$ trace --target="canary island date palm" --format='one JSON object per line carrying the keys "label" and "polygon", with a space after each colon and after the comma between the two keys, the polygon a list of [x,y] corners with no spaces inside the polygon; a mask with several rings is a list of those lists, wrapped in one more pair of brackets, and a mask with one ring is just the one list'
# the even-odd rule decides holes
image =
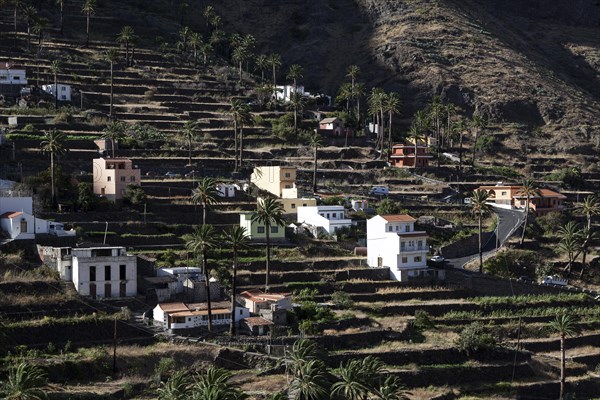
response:
{"label": "canary island date palm", "polygon": [[488,214],[491,210],[491,206],[488,204],[489,194],[486,190],[474,190],[471,199],[471,210],[473,214],[477,216],[478,220],[478,240],[479,262],[479,273],[483,273],[483,258],[482,235],[482,221],[484,216]]}
{"label": "canary island date palm", "polygon": [[264,225],[266,238],[266,260],[265,267],[266,265],[265,282],[265,292],[269,292],[270,265],[271,255],[271,245],[270,236],[272,227],[280,227],[284,226],[285,222],[283,215],[284,215],[284,209],[281,203],[276,199],[269,197],[267,197],[258,203],[257,210],[253,213],[251,218],[253,222]]}
{"label": "canary island date palm", "polygon": [[56,204],[55,177],[55,158],[65,153],[66,151],[64,144],[66,138],[64,133],[55,129],[45,133],[44,139],[41,143],[41,148],[42,152],[50,154],[51,162],[50,166],[51,172],[51,200],[54,207]]}
{"label": "canary island date palm", "polygon": [[553,331],[557,332],[560,336],[561,367],[560,370],[560,389],[559,400],[565,399],[565,384],[566,380],[565,355],[566,351],[565,346],[565,341],[567,336],[574,336],[578,333],[576,321],[574,316],[564,313],[563,314],[557,315],[555,320],[550,323],[550,327]]}
{"label": "canary island date palm", "polygon": [[231,301],[232,307],[231,311],[230,332],[230,336],[234,338],[236,325],[235,320],[235,310],[237,281],[238,259],[239,251],[247,247],[249,242],[248,234],[245,227],[242,227],[238,225],[234,225],[222,235],[223,243],[230,247],[232,251],[232,267],[231,290]]}
{"label": "canary island date palm", "polygon": [[204,225],[206,222],[206,212],[209,207],[220,203],[218,193],[216,186],[216,181],[212,178],[208,177],[204,177],[199,180],[198,186],[193,190],[191,199],[194,204],[201,204],[203,209],[202,218],[202,224]]}

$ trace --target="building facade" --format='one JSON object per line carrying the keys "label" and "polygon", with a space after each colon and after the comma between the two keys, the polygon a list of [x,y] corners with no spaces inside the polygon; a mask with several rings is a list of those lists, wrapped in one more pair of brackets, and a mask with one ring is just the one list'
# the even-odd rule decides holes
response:
{"label": "building facade", "polygon": [[390,156],[390,162],[392,166],[404,168],[405,167],[414,167],[416,158],[416,167],[429,167],[429,161],[432,157],[432,155],[428,154],[428,147],[420,143],[416,146],[417,155],[415,159],[415,145],[410,143],[408,144],[394,144],[392,147],[392,152]]}
{"label": "building facade", "polygon": [[343,206],[307,206],[307,207],[298,207],[297,220],[300,223],[304,223],[315,227],[322,228],[328,235],[333,235],[337,229],[344,227],[348,227],[352,226],[352,220],[345,218],[345,210]]}
{"label": "building facade", "polygon": [[367,262],[370,267],[389,267],[392,279],[403,281],[419,276],[422,270],[427,270],[427,255],[428,251],[427,240],[427,233],[423,231],[415,231],[414,224],[416,220],[408,215],[379,215],[367,220]]}
{"label": "building facade", "polygon": [[134,167],[131,159],[121,158],[107,159],[103,158],[93,159],[93,190],[96,195],[103,196],[112,201],[122,199],[126,190],[129,185],[140,185],[141,179],[141,173],[140,169]]}
{"label": "building facade", "polygon": [[[204,327],[208,325],[208,308],[207,303],[159,303],[153,310],[153,315],[154,321],[165,329],[173,331],[198,328]],[[212,322],[213,326],[229,326],[231,319],[231,302],[213,302],[211,305]],[[250,316],[248,309],[236,304],[235,307],[235,322],[239,324],[240,321]]]}
{"label": "building facade", "polygon": [[0,68],[0,94],[10,96],[20,96],[21,89],[27,85],[26,71],[24,67],[15,66],[7,62],[2,64]]}
{"label": "building facade", "polygon": [[261,190],[266,191],[280,198],[298,198],[298,192],[296,186],[296,167],[272,166],[264,166],[262,167],[255,167],[254,171],[251,175],[251,182],[257,186]]}
{"label": "building facade", "polygon": [[[245,212],[240,214],[240,226],[246,229],[246,236],[248,236],[250,240],[266,240],[266,228],[264,225],[254,221],[252,221],[252,212]],[[281,226],[271,226],[269,238],[273,241],[285,241],[285,227]]]}
{"label": "building facade", "polygon": [[[501,208],[525,210],[527,203],[527,196],[523,195],[523,187],[516,185],[507,185],[499,184],[494,186],[481,186],[476,190],[485,190],[489,196],[488,201],[494,205]],[[538,190],[538,194],[530,197],[529,202],[530,212],[537,216],[545,215],[550,212],[558,212],[564,209],[564,200],[566,200],[566,196],[560,193],[547,189],[543,188]]]}

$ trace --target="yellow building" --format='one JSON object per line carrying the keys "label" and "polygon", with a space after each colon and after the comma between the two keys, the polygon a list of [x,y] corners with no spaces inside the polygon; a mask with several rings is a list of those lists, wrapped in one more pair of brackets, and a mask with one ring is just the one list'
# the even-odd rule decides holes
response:
{"label": "yellow building", "polygon": [[[318,201],[314,198],[281,198],[277,200],[282,206],[286,214],[297,214],[297,210],[299,207],[316,206]],[[257,201],[260,205],[264,201],[262,197],[258,197]]]}
{"label": "yellow building", "polygon": [[251,182],[256,185],[259,189],[266,191],[280,198],[297,198],[298,194],[296,186],[296,167],[274,166],[264,166],[262,167],[255,167],[254,171],[251,175]]}
{"label": "yellow building", "polygon": [[101,158],[93,160],[93,190],[95,194],[106,197],[108,199],[114,201],[122,198],[128,185],[140,185],[141,179],[141,174],[140,169],[134,168],[131,160],[124,158],[116,158],[108,159]]}

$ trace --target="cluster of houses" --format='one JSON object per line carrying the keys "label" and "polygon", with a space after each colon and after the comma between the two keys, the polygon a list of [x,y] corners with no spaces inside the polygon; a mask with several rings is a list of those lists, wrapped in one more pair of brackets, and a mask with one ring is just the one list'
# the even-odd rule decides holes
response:
{"label": "cluster of houses", "polygon": [[[29,87],[25,67],[12,64],[8,62],[3,62],[0,68],[0,96],[14,98],[26,96],[31,94],[31,88]],[[40,89],[45,93],[60,101],[71,102],[72,89],[70,85],[49,83],[40,85]]]}

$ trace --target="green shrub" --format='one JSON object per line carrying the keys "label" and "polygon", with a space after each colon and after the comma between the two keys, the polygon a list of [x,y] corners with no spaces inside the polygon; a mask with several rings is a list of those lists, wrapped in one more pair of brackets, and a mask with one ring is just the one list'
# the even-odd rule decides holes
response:
{"label": "green shrub", "polygon": [[432,320],[430,314],[423,310],[416,310],[415,313],[415,318],[413,324],[415,328],[421,330],[425,330],[435,328],[435,326]]}
{"label": "green shrub", "polygon": [[564,168],[545,176],[545,181],[560,181],[564,185],[568,187],[575,188],[583,186],[585,182],[581,174],[581,171],[579,167],[572,167],[570,168]]}
{"label": "green shrub", "polygon": [[459,336],[454,343],[458,350],[468,355],[485,350],[494,348],[496,346],[496,342],[490,333],[488,333],[482,324],[477,322],[475,322],[466,327],[460,332]]}
{"label": "green shrub", "polygon": [[352,307],[354,303],[349,294],[345,292],[341,291],[337,291],[333,293],[332,298],[332,302],[337,306],[343,308],[350,308]]}
{"label": "green shrub", "polygon": [[540,259],[537,253],[533,251],[527,250],[514,249],[500,252],[494,257],[489,259],[484,262],[484,269],[487,273],[498,276],[504,277],[535,276],[535,271],[540,263]]}

